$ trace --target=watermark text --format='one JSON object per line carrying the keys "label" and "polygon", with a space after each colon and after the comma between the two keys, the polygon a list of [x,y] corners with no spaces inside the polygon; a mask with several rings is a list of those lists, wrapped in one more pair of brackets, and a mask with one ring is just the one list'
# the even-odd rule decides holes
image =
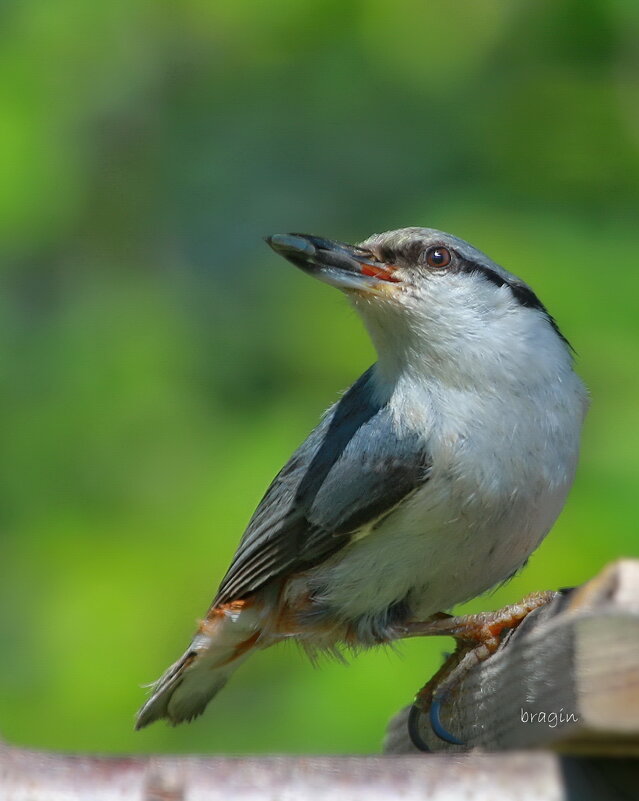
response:
{"label": "watermark text", "polygon": [[555,728],[559,725],[578,722],[579,718],[575,713],[567,712],[562,708],[558,711],[530,711],[523,708],[520,709],[520,717],[521,723],[530,724],[544,725],[550,728]]}

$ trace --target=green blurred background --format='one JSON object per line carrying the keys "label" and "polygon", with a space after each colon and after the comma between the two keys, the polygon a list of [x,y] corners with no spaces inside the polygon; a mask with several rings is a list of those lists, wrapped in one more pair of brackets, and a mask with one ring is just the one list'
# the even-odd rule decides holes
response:
{"label": "green blurred background", "polygon": [[469,240],[533,284],[579,352],[579,369],[593,393],[580,470],[569,504],[553,532],[519,577],[469,608],[495,607],[533,590],[578,584],[620,555],[637,555],[637,410],[639,130],[639,5],[631,0],[340,1],[126,0],[24,0],[3,3],[0,58],[1,128],[0,234],[4,259],[0,304],[1,396],[0,733],[11,742],[43,747],[110,751],[367,752],[378,749],[386,721],[434,671],[449,641],[423,641],[363,654],[348,667],[326,661],[317,671],[291,646],[281,646],[252,658],[197,723],[175,729],[160,724],[134,734],[132,716],[146,694],[141,688],[180,654],[216,589],[245,524],[271,478],[330,402],[375,358],[361,325],[340,294],[307,278],[273,254],[260,239],[267,233],[300,230],[356,242],[374,231],[409,225],[440,226]]}

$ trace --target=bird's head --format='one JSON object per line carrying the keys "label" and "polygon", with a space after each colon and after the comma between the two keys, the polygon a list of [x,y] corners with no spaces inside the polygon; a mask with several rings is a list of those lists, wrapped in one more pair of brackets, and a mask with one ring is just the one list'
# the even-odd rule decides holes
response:
{"label": "bird's head", "polygon": [[435,229],[412,227],[373,235],[356,246],[304,234],[273,235],[266,240],[275,251],[309,274],[344,291],[364,320],[380,357],[380,366],[388,375],[409,369],[426,372],[448,382],[465,384],[482,378],[489,382],[508,373],[536,376],[543,382],[572,367],[570,346],[541,302],[530,287],[463,240]]}

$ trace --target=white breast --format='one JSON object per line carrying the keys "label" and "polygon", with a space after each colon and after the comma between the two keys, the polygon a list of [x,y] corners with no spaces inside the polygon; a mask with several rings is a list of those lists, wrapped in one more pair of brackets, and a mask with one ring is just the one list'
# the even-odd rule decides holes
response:
{"label": "white breast", "polygon": [[422,431],[434,462],[429,481],[377,525],[357,534],[350,545],[312,572],[326,590],[322,598],[348,620],[382,611],[395,602],[408,598],[413,614],[422,618],[478,595],[510,576],[521,566],[551,528],[563,506],[575,473],[581,424],[585,407],[585,393],[582,383],[572,371],[546,392],[515,399],[507,394],[445,388],[430,381],[426,388],[412,381],[408,392],[399,385],[393,399],[398,420]]}

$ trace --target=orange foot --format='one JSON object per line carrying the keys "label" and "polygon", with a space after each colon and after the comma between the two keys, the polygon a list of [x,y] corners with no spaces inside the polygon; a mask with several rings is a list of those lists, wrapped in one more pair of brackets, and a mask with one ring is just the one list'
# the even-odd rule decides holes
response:
{"label": "orange foot", "polygon": [[450,743],[460,745],[465,744],[446,730],[440,720],[441,706],[451,691],[463,678],[469,670],[492,655],[497,649],[504,631],[516,628],[529,613],[553,600],[560,593],[548,591],[533,593],[520,602],[495,611],[455,617],[441,614],[428,621],[410,623],[403,627],[403,637],[440,635],[454,637],[457,643],[456,650],[418,693],[409,714],[408,729],[411,740],[418,749],[425,751],[430,750],[419,733],[420,716],[428,711],[432,729],[439,738]]}

